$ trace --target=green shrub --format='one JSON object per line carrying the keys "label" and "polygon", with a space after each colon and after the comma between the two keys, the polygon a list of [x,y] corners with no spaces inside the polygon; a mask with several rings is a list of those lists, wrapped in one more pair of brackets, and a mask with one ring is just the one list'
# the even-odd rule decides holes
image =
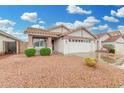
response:
{"label": "green shrub", "polygon": [[110,48],[109,53],[113,53],[114,54],[115,53],[115,49],[111,49]]}
{"label": "green shrub", "polygon": [[51,49],[49,48],[41,48],[40,51],[40,55],[45,56],[52,54],[51,53]]}
{"label": "green shrub", "polygon": [[25,55],[28,57],[34,56],[36,52],[37,51],[33,48],[29,48],[25,50]]}

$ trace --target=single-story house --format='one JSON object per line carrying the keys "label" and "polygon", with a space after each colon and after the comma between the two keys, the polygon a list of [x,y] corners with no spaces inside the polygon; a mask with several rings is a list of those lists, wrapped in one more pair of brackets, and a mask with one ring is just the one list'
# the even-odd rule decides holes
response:
{"label": "single-story house", "polygon": [[21,52],[20,51],[20,44],[22,41],[13,36],[2,31],[0,31],[0,55],[7,54],[13,54]]}
{"label": "single-story house", "polygon": [[101,33],[96,35],[97,39],[97,49],[101,51],[104,49],[104,45],[110,44],[114,46],[115,52],[117,54],[124,54],[123,50],[124,52],[124,39],[123,34],[119,31],[111,31],[113,32]]}
{"label": "single-story house", "polygon": [[96,36],[94,34],[87,30],[81,27],[80,27],[76,29],[70,29],[63,25],[60,25],[49,29],[45,29],[31,28],[31,27],[26,29],[25,32],[27,35],[28,33],[28,46],[29,48],[32,47],[39,49],[45,47],[51,48],[53,52],[56,52],[64,54],[76,53],[87,52],[92,52],[96,51],[97,44],[96,43]]}

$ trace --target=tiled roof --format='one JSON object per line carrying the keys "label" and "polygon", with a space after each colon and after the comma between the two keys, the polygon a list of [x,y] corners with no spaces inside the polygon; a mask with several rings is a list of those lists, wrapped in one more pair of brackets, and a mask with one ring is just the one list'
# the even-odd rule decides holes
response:
{"label": "tiled roof", "polygon": [[106,32],[104,33],[102,33],[96,34],[96,37],[99,38],[109,33]]}
{"label": "tiled roof", "polygon": [[103,42],[114,42],[115,41],[121,37],[123,36],[119,35],[117,36],[112,36]]}
{"label": "tiled roof", "polygon": [[33,28],[29,27],[31,28],[27,28],[25,32],[25,33],[32,34],[33,36],[33,34],[37,35],[50,36],[54,37],[58,37],[62,35],[62,33],[58,32],[52,32],[48,30],[43,29]]}
{"label": "tiled roof", "polygon": [[[50,31],[50,28],[49,30],[43,29],[41,29],[29,27],[29,28],[26,29],[25,33],[27,33],[31,35],[32,33],[32,35],[36,35],[49,36],[56,37],[65,36],[69,34],[80,30],[81,29],[85,30],[87,32],[95,38],[96,38],[94,34],[93,34],[87,30],[81,27],[74,30],[71,30],[71,29],[67,32],[63,33],[59,32],[54,32]],[[66,28],[66,26],[61,25],[59,26],[58,27],[62,27]],[[54,27],[53,29],[55,29]],[[67,27],[67,29],[68,29],[68,28]],[[57,28],[57,27],[56,27],[56,28]]]}
{"label": "tiled roof", "polygon": [[111,36],[121,35],[123,34],[119,31],[112,31],[107,33]]}
{"label": "tiled roof", "polygon": [[15,40],[22,41],[12,35],[9,34],[5,32],[0,30],[0,34],[10,38]]}

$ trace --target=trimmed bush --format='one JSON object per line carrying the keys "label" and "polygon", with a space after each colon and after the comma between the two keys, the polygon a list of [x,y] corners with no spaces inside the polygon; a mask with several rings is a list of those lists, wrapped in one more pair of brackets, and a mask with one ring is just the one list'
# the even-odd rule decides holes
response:
{"label": "trimmed bush", "polygon": [[85,58],[85,61],[87,65],[91,67],[95,66],[97,62],[95,58]]}
{"label": "trimmed bush", "polygon": [[24,51],[26,52],[24,52],[27,57],[30,57],[35,55],[36,51],[34,48],[29,48]]}
{"label": "trimmed bush", "polygon": [[40,55],[42,56],[46,56],[51,54],[51,49],[49,48],[41,48],[40,51]]}

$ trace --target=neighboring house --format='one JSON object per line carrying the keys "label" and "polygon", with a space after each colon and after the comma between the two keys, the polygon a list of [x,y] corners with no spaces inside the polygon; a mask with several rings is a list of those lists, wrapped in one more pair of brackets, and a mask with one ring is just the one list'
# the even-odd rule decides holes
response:
{"label": "neighboring house", "polygon": [[111,31],[113,32],[101,33],[96,35],[97,37],[97,49],[101,51],[104,49],[104,45],[109,44],[113,45],[115,50],[115,53],[120,54],[124,54],[123,50],[124,52],[124,38],[121,32],[119,31]]}
{"label": "neighboring house", "polygon": [[28,29],[24,32],[28,34],[28,47],[40,48],[47,47],[51,48],[54,52],[58,52],[64,54],[76,53],[87,52],[92,52],[96,51],[96,39],[95,35],[85,29],[81,27],[73,30],[66,27],[67,26],[62,25],[58,26],[57,26],[47,30],[35,28],[26,28]]}
{"label": "neighboring house", "polygon": [[20,51],[20,45],[21,41],[15,37],[2,31],[0,31],[0,55],[6,54],[10,54],[19,53]]}

